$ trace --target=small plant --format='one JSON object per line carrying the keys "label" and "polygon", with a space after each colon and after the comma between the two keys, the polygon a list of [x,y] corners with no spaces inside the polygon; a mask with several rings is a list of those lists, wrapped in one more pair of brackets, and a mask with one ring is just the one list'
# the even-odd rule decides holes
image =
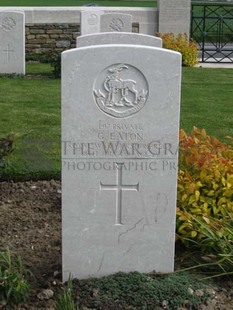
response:
{"label": "small plant", "polygon": [[0,169],[5,167],[4,158],[5,157],[7,156],[13,151],[14,147],[14,135],[12,134],[10,134],[4,137],[0,138]]}
{"label": "small plant", "polygon": [[3,305],[5,305],[9,303],[13,303],[17,304],[28,299],[29,295],[29,285],[27,280],[27,276],[29,272],[24,267],[21,260],[20,256],[16,255],[12,255],[9,249],[6,251],[0,252],[0,300]]}
{"label": "small plant", "polygon": [[56,305],[56,309],[59,310],[73,310],[77,309],[74,299],[72,295],[73,289],[72,279],[71,276],[70,276],[67,282],[66,286],[63,291],[64,292],[61,292],[58,298]]}
{"label": "small plant", "polygon": [[61,76],[61,52],[55,51],[49,51],[47,55],[47,61],[53,68],[53,74],[55,78],[60,78]]}
{"label": "small plant", "polygon": [[[233,275],[233,219],[229,215],[229,219],[224,221],[225,222],[212,218],[207,222],[201,219],[198,219],[194,217],[192,223],[196,230],[202,230],[203,238],[199,240],[187,240],[193,244],[191,250],[190,254],[194,259],[197,257],[198,264],[185,270],[197,269],[201,269],[210,275],[205,278],[210,278],[224,276],[228,276]],[[229,239],[224,236],[221,236],[221,229],[227,230],[229,234]]]}
{"label": "small plant", "polygon": [[163,42],[163,47],[169,49],[179,52],[182,54],[182,65],[186,67],[193,67],[198,64],[198,48],[196,43],[191,39],[189,40],[187,35],[186,33],[182,34],[178,34],[176,38],[173,33],[164,33],[166,34],[157,33],[157,36],[161,38]]}

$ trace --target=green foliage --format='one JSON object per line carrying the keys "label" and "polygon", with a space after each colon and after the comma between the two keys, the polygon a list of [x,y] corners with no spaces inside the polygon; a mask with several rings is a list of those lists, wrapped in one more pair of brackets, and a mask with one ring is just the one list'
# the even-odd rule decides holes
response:
{"label": "green foliage", "polygon": [[72,310],[77,309],[74,299],[72,295],[73,289],[72,279],[70,276],[66,284],[66,286],[60,294],[56,303],[56,309],[59,310]]}
{"label": "green foliage", "polygon": [[61,52],[55,51],[49,51],[47,55],[47,61],[53,68],[53,74],[55,78],[60,78],[61,76]]}
{"label": "green foliage", "polygon": [[4,137],[0,137],[0,169],[5,167],[4,158],[10,154],[13,151],[14,147],[14,135],[12,134],[10,134]]}
{"label": "green foliage", "polygon": [[[172,274],[168,275],[148,274],[143,274],[136,272],[131,273],[118,273],[114,275],[97,279],[91,279],[78,281],[77,285],[80,290],[79,300],[78,301],[80,308],[97,309],[95,310],[106,309],[118,310],[129,309],[152,310],[162,307],[162,302],[166,300],[168,309],[176,309],[185,305],[186,301],[189,309],[198,309],[199,303],[207,300],[209,295],[205,291],[203,282],[198,278],[187,273]],[[190,288],[194,291],[198,289],[203,289],[203,296],[197,296],[195,293],[190,295]]]}
{"label": "green foliage", "polygon": [[[233,275],[233,219],[229,215],[229,219],[224,221],[218,220],[212,218],[209,223],[201,219],[194,217],[192,223],[196,230],[201,230],[204,238],[198,240],[188,239],[189,242],[193,244],[191,250],[191,255],[197,257],[198,265],[188,269],[193,269],[202,268],[206,273],[210,273],[210,276],[208,278]],[[219,235],[219,231],[224,230],[228,230],[229,238]]]}
{"label": "green foliage", "polygon": [[27,77],[25,75],[16,73],[0,73],[0,78],[4,78],[15,79],[26,79]]}
{"label": "green foliage", "polygon": [[[198,247],[201,252],[206,254],[211,254],[214,262],[225,271],[232,269],[233,261],[232,257],[233,247],[233,150],[231,146],[220,142],[218,139],[209,137],[204,130],[200,130],[194,127],[194,132],[188,136],[182,129],[180,133],[180,146],[178,184],[177,211],[177,236],[187,247]],[[224,258],[221,265],[216,262]]]}
{"label": "green foliage", "polygon": [[28,271],[24,267],[21,260],[20,256],[12,255],[9,250],[0,253],[0,302],[4,305],[9,303],[13,303],[17,304],[28,299],[29,295],[29,285],[27,281],[27,277]]}
{"label": "green foliage", "polygon": [[182,65],[186,67],[193,67],[198,64],[198,48],[195,42],[191,39],[189,40],[187,35],[186,33],[182,34],[178,34],[176,38],[173,33],[164,33],[166,34],[157,33],[157,36],[161,38],[163,41],[163,47],[169,49],[179,52],[182,54]]}
{"label": "green foliage", "polygon": [[26,54],[26,62],[30,62],[43,63],[48,63],[48,58],[47,54],[43,53],[45,54]]}

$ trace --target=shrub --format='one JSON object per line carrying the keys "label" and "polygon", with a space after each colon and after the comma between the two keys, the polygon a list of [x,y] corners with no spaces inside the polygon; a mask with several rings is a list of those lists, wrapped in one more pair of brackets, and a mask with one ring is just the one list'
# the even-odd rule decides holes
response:
{"label": "shrub", "polygon": [[44,63],[48,63],[48,55],[45,53],[41,54],[26,54],[26,62],[35,62]]}
{"label": "shrub", "polygon": [[55,51],[49,51],[47,55],[47,61],[53,68],[53,74],[55,78],[60,78],[61,76],[61,52]]}
{"label": "shrub", "polygon": [[194,67],[198,62],[198,48],[195,42],[191,39],[189,41],[187,34],[179,34],[176,38],[173,33],[164,33],[166,34],[157,33],[157,36],[160,37],[163,41],[163,47],[169,49],[179,52],[182,54],[182,65],[188,67]]}
{"label": "shrub", "polygon": [[233,213],[233,150],[231,146],[220,142],[218,139],[209,137],[204,130],[200,130],[194,127],[194,132],[188,136],[182,129],[180,132],[180,144],[178,186],[177,209],[177,235],[183,242],[187,246],[193,245],[193,243],[206,246],[203,250],[211,251],[217,246],[224,247],[225,241],[232,242],[233,236],[233,229],[232,225]]}
{"label": "shrub", "polygon": [[24,269],[20,256],[12,255],[9,250],[0,253],[0,302],[4,305],[10,303],[14,303],[18,304],[19,302],[26,301],[29,295],[29,286],[26,278],[27,278],[28,271]]}

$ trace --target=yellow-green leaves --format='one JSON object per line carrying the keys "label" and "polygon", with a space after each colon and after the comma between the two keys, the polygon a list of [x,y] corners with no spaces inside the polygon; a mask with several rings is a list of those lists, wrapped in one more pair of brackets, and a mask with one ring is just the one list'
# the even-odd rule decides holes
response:
{"label": "yellow-green leaves", "polygon": [[[215,235],[221,238],[232,238],[227,229],[228,226],[224,227],[224,222],[229,222],[233,215],[233,152],[232,147],[221,142],[218,139],[209,137],[204,129],[200,130],[194,126],[193,132],[188,136],[183,129],[180,132],[179,170],[178,177],[177,217],[177,237],[186,242],[191,239],[199,240],[204,238],[203,230],[204,228],[203,223],[209,227]],[[196,229],[197,223],[201,223],[199,229]],[[220,222],[222,229],[218,228]]]}
{"label": "yellow-green leaves", "polygon": [[[191,39],[189,39],[186,33],[182,34],[180,33],[176,38],[173,33],[164,33],[166,34],[157,33],[158,37],[162,38],[163,42],[163,47],[169,49],[177,51],[181,53],[182,55],[182,65],[186,67],[193,67],[198,64],[198,48],[196,43]],[[203,135],[205,134],[205,130],[203,130]]]}

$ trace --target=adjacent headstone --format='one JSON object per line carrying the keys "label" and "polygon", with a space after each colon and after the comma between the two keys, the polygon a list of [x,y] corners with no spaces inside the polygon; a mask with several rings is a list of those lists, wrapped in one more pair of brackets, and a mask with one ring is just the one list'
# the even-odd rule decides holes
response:
{"label": "adjacent headstone", "polygon": [[106,13],[108,14],[103,14],[100,19],[100,32],[132,32],[132,15],[128,14],[118,13]]}
{"label": "adjacent headstone", "polygon": [[89,11],[81,11],[81,35],[83,35],[93,33],[99,33],[100,31],[100,18],[103,13],[104,15],[104,12],[100,10],[91,11],[91,10]]}
{"label": "adjacent headstone", "polygon": [[191,4],[191,0],[159,0],[158,2],[159,14],[159,32],[164,33],[169,33],[171,32],[177,35],[180,33],[187,33],[188,36],[190,32],[190,20]]}
{"label": "adjacent headstone", "polygon": [[114,32],[107,32],[105,33],[101,33],[85,35],[77,37],[76,43],[77,47],[82,47],[92,45],[114,44],[123,44],[144,45],[158,47],[162,47],[162,39],[154,36],[145,35],[127,32],[122,33]]}
{"label": "adjacent headstone", "polygon": [[24,13],[20,12],[6,11],[2,11],[0,14],[0,73],[12,73],[25,74],[25,18]]}
{"label": "adjacent headstone", "polygon": [[181,70],[181,57],[179,53],[156,47],[137,45],[113,44],[111,45],[100,45],[78,48],[64,52],[62,57],[62,222],[63,280],[67,280],[70,274],[78,278],[98,277],[121,271],[126,272],[134,271],[145,272],[172,272],[174,264],[175,224],[177,181],[177,163]]}

